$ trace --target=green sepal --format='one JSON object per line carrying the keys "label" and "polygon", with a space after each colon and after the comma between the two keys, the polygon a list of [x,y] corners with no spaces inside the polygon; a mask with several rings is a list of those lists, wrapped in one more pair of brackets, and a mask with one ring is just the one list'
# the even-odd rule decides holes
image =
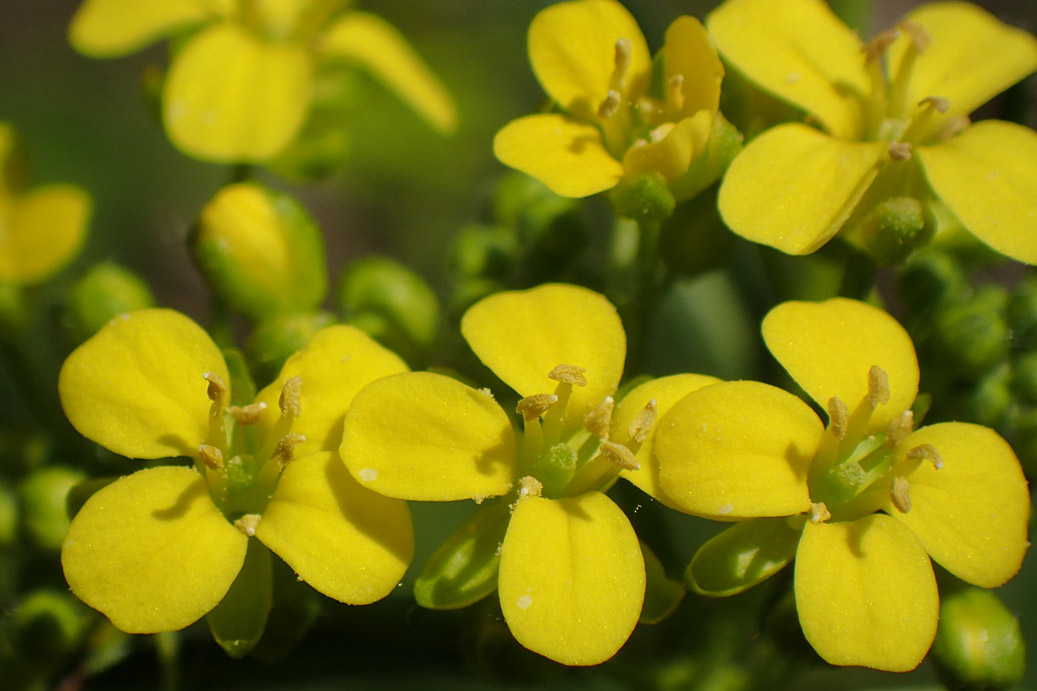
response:
{"label": "green sepal", "polygon": [[273,595],[271,553],[258,539],[249,539],[244,565],[224,598],[206,617],[212,636],[230,657],[237,659],[249,653],[263,635],[272,603]]}
{"label": "green sepal", "polygon": [[666,619],[675,611],[682,600],[686,592],[683,584],[667,577],[663,564],[651,549],[642,541],[640,545],[644,559],[646,575],[646,585],[645,596],[639,622],[645,624],[656,624]]}
{"label": "green sepal", "polygon": [[912,197],[892,197],[877,204],[863,217],[853,232],[857,234],[864,249],[881,265],[888,265],[902,262],[916,249],[926,245],[932,238],[935,232],[936,220],[930,208],[919,200]]}
{"label": "green sepal", "polygon": [[112,262],[104,262],[94,266],[68,290],[65,300],[64,325],[72,343],[79,344],[94,334],[110,320],[120,314],[153,306],[155,299],[147,283],[135,273]]}
{"label": "green sepal", "polygon": [[458,609],[473,604],[496,591],[500,558],[499,548],[504,538],[511,516],[511,508],[504,497],[486,502],[441,545],[428,560],[414,584],[415,599],[420,606],[432,609]]}
{"label": "green sepal", "polygon": [[1000,689],[1015,685],[1023,676],[1025,665],[1025,647],[1018,620],[991,591],[968,587],[946,594],[941,592],[940,623],[932,649],[932,655],[940,675],[950,689]]}
{"label": "green sepal", "polygon": [[636,221],[642,225],[658,225],[665,221],[673,212],[677,202],[664,177],[656,172],[651,172],[623,180],[610,191],[609,199],[616,214]]}
{"label": "green sepal", "polygon": [[704,150],[692,160],[688,170],[680,177],[670,183],[670,189],[674,197],[678,202],[690,199],[719,180],[731,162],[742,149],[743,134],[718,111],[714,117],[708,142]]}
{"label": "green sepal", "polygon": [[684,580],[688,588],[700,594],[717,597],[733,595],[744,591],[765,580],[779,571],[794,559],[801,532],[791,527],[785,517],[753,519],[740,522],[720,533],[700,547],[687,567]]}
{"label": "green sepal", "polygon": [[299,578],[291,568],[281,559],[272,559],[273,603],[268,616],[264,635],[252,651],[251,657],[267,664],[273,664],[291,653],[306,636],[317,620],[327,599]]}

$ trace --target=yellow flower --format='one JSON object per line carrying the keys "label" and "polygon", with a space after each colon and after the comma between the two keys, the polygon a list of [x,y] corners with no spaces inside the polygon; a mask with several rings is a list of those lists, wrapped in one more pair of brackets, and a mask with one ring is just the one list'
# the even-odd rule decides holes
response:
{"label": "yellow flower", "polygon": [[706,149],[717,113],[723,69],[711,40],[698,20],[684,15],[669,25],[662,54],[665,84],[662,98],[651,97],[652,58],[635,19],[615,0],[579,0],[557,4],[538,12],[530,27],[528,45],[533,70],[546,92],[564,112],[533,115],[514,120],[499,131],[494,140],[494,153],[501,162],[535,177],[561,196],[583,197],[614,188],[621,180],[649,173],[663,176],[677,199],[690,197],[704,186],[691,163]]}
{"label": "yellow flower", "polygon": [[357,11],[339,13],[342,0],[151,0],[141,3],[123,0],[86,0],[71,21],[70,41],[79,52],[95,57],[116,57],[138,50],[162,36],[194,31],[176,52],[164,83],[162,111],[164,124],[171,141],[187,155],[214,162],[263,162],[278,154],[295,139],[306,118],[321,68],[343,60],[368,71],[435,127],[446,132],[454,128],[456,114],[448,94],[396,29],[376,15]]}
{"label": "yellow flower", "polygon": [[719,520],[741,521],[701,547],[689,566],[688,579],[699,593],[727,596],[757,584],[795,559],[795,599],[805,637],[824,659],[835,665],[861,665],[892,671],[911,670],[924,658],[936,632],[939,603],[930,557],[959,578],[982,587],[997,587],[1016,574],[1026,550],[1030,495],[1018,461],[1008,444],[989,428],[954,421],[915,429],[911,410],[920,377],[913,344],[901,326],[881,309],[840,297],[822,303],[786,302],[771,310],[762,324],[767,346],[794,379],[829,414],[827,427],[802,399],[770,385],[748,381],[724,382],[698,389],[677,403],[660,423],[655,442],[661,488],[668,501],[686,512]]}
{"label": "yellow flower", "polygon": [[[481,361],[523,398],[518,407],[526,430],[517,441],[508,415],[486,390],[477,390],[454,379],[434,373],[406,373],[372,383],[358,394],[346,418],[340,454],[353,476],[365,486],[391,497],[430,501],[496,497],[510,493],[515,502],[499,552],[499,575],[493,574],[505,620],[518,642],[539,654],[568,665],[593,665],[607,660],[623,645],[639,619],[645,591],[645,566],[636,534],[623,512],[602,492],[620,471],[607,454],[608,420],[625,357],[625,334],[615,309],[602,295],[575,286],[547,285],[529,290],[495,294],[475,304],[465,313],[460,330]],[[611,458],[630,458],[630,449],[612,443]]]}
{"label": "yellow flower", "polygon": [[38,282],[53,274],[76,255],[80,248],[86,232],[91,206],[91,198],[81,189],[69,184],[49,184],[25,191],[13,172],[16,167],[16,139],[14,130],[8,123],[0,122],[0,282],[19,284]]}
{"label": "yellow flower", "polygon": [[866,45],[819,0],[728,0],[707,19],[708,28],[727,63],[763,88],[803,110],[814,125],[793,123],[776,126],[750,142],[729,168],[719,194],[719,207],[726,224],[741,236],[794,255],[815,252],[843,228],[849,229],[874,206],[892,197],[912,197],[928,204],[934,196],[977,238],[1004,255],[1032,264],[1037,262],[1037,195],[1037,134],[1022,126],[990,119],[971,126],[967,114],[1037,68],[1037,42],[1032,35],[1003,24],[979,8],[964,2],[933,3],[913,10],[898,25],[898,31],[885,32]]}
{"label": "yellow flower", "polygon": [[59,375],[59,392],[66,415],[80,433],[116,453],[136,458],[190,457],[195,467],[163,466],[140,470],[95,492],[75,517],[62,548],[62,565],[72,592],[127,633],[174,631],[192,623],[220,604],[242,569],[251,535],[279,556],[316,590],[345,603],[364,604],[379,600],[395,588],[412,557],[413,537],[407,505],[366,490],[353,480],[336,457],[342,417],[356,391],[378,376],[407,371],[401,360],[352,327],[332,326],[317,333],[305,349],[288,360],[277,380],[260,392],[252,405],[232,406],[227,363],[207,334],[188,318],[172,310],[148,309],[117,317],[69,356]]}

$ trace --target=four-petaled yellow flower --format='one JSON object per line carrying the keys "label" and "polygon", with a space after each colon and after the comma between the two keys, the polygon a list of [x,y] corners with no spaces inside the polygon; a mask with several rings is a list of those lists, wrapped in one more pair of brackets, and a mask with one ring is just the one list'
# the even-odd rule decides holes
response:
{"label": "four-petaled yellow flower", "polygon": [[593,665],[608,659],[625,643],[639,619],[645,591],[645,566],[638,539],[626,516],[603,492],[632,456],[629,447],[607,441],[612,398],[621,376],[625,353],[625,334],[615,308],[600,294],[576,286],[547,285],[529,290],[495,294],[472,306],[462,318],[461,332],[481,361],[523,397],[518,407],[526,429],[518,441],[508,415],[486,390],[478,390],[438,373],[408,373],[377,380],[358,394],[346,417],[340,454],[353,476],[364,486],[391,497],[430,501],[496,497],[510,493],[515,502],[499,552],[498,594],[505,620],[519,644],[565,665]]}
{"label": "four-petaled yellow flower", "polygon": [[583,197],[614,188],[623,178],[633,179],[645,174],[661,174],[677,199],[690,197],[705,185],[690,167],[707,146],[718,109],[723,68],[712,43],[698,19],[682,15],[668,27],[662,58],[665,83],[661,97],[651,96],[652,58],[635,18],[616,0],[578,0],[554,5],[539,12],[530,26],[528,48],[533,70],[548,95],[564,112],[519,117],[499,131],[494,140],[494,153],[501,162],[537,178],[562,197]]}
{"label": "four-petaled yellow flower", "polygon": [[793,123],[776,126],[750,142],[729,167],[720,191],[719,208],[726,224],[741,236],[795,255],[815,252],[843,228],[850,229],[872,207],[892,197],[909,197],[927,203],[935,196],[971,234],[999,252],[1023,262],[1037,264],[1037,134],[1024,126],[992,120],[971,125],[967,114],[1037,68],[1037,42],[1032,35],[1003,24],[983,10],[964,2],[935,3],[914,9],[898,25],[899,31],[885,32],[866,45],[819,0],[728,0],[708,17],[707,26],[725,60],[759,86],[805,111],[814,125]]}
{"label": "four-petaled yellow flower", "polygon": [[357,11],[340,13],[343,0],[147,0],[85,0],[70,24],[70,39],[76,50],[94,57],[114,57],[133,52],[162,36],[187,31],[195,31],[177,50],[164,83],[162,98],[163,120],[170,140],[187,155],[215,162],[263,162],[277,155],[294,140],[306,118],[322,67],[345,60],[370,72],[437,129],[451,131],[457,117],[449,95],[396,29],[376,15]]}
{"label": "four-petaled yellow flower", "polygon": [[382,598],[395,588],[413,556],[413,534],[406,504],[374,493],[356,484],[337,458],[343,416],[354,394],[375,377],[407,371],[400,359],[352,327],[334,326],[318,332],[305,349],[287,361],[278,379],[259,393],[254,404],[231,406],[230,375],[222,354],[205,332],[188,318],[172,310],[148,309],[117,317],[69,356],[58,378],[61,401],[70,422],[85,436],[116,453],[133,458],[153,459],[184,456],[194,459],[194,467],[166,465],[137,471],[97,491],[75,516],[62,548],[62,563],[71,591],[126,632],[139,633],[179,630],[211,611],[227,594],[256,543],[248,538],[255,536],[318,591],[345,603],[366,604]]}
{"label": "four-petaled yellow flower", "polygon": [[700,517],[741,521],[701,547],[689,566],[687,579],[701,594],[728,595],[747,589],[795,560],[794,591],[799,618],[807,640],[829,664],[866,666],[893,671],[911,670],[924,658],[936,633],[939,599],[930,557],[959,578],[982,587],[997,587],[1017,573],[1028,544],[1029,492],[1019,463],[1008,444],[989,428],[954,421],[915,429],[911,408],[920,375],[911,338],[889,314],[864,303],[838,298],[821,303],[787,302],[771,310],[761,327],[767,346],[794,379],[829,414],[827,427],[801,398],[769,385],[750,381],[724,382],[701,388],[678,402],[660,422],[655,441],[661,491],[668,503]]}

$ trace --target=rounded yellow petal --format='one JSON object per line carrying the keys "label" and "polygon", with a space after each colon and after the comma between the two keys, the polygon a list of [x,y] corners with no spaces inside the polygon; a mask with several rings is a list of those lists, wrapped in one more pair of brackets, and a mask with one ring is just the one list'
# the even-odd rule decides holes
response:
{"label": "rounded yellow petal", "polygon": [[606,151],[600,131],[593,126],[559,114],[539,114],[516,119],[504,126],[494,137],[493,150],[498,160],[539,180],[560,196],[578,198],[589,196],[614,187],[623,176],[624,166]]}
{"label": "rounded yellow petal", "polygon": [[669,505],[658,479],[659,465],[654,452],[655,435],[659,427],[659,422],[674,405],[688,394],[701,388],[722,381],[714,377],[696,374],[678,374],[650,380],[630,391],[614,409],[611,423],[610,440],[619,444],[626,444],[630,439],[630,426],[651,400],[655,402],[656,422],[634,455],[640,465],[639,470],[623,470],[620,475],[657,500]]}
{"label": "rounded yellow petal", "polygon": [[387,377],[369,385],[356,396],[346,415],[340,455],[352,474],[363,486],[386,496],[413,500],[438,501],[496,496],[509,492],[513,479],[515,452],[515,435],[508,416],[489,394],[469,387],[451,378],[433,373],[417,372]]}
{"label": "rounded yellow petal", "polygon": [[632,100],[646,93],[651,76],[652,60],[644,38],[636,21],[620,3],[613,0],[582,0],[555,4],[539,12],[531,23],[528,40],[528,50],[533,70],[547,94],[564,109],[585,120],[597,120],[599,106],[608,96],[617,62],[617,42],[622,39],[629,42],[629,65],[618,90]]}
{"label": "rounded yellow petal", "polygon": [[69,29],[69,39],[73,47],[81,53],[98,58],[121,56],[138,50],[157,39],[180,28],[205,21],[210,16],[203,4],[194,0],[150,0],[144,3],[137,0],[85,0],[73,16]]}
{"label": "rounded yellow petal", "polygon": [[734,232],[751,241],[767,245],[793,255],[812,253],[830,240],[844,224],[877,174],[887,154],[887,145],[877,142],[855,142],[834,138],[805,125],[785,124],[771,129],[750,142],[734,160],[728,169],[719,192],[718,205],[725,222]]}
{"label": "rounded yellow petal", "polygon": [[386,596],[397,586],[413,557],[414,542],[410,514],[405,502],[382,496],[360,486],[349,474],[335,453],[318,453],[292,460],[286,467],[256,529],[256,536],[290,566],[309,585],[331,598],[350,604],[368,604]]}
{"label": "rounded yellow petal", "polygon": [[406,363],[394,353],[379,344],[358,328],[344,325],[334,325],[323,329],[312,337],[306,347],[288,359],[276,380],[259,392],[256,400],[267,405],[256,427],[270,444],[272,434],[284,434],[277,429],[281,416],[279,400],[286,382],[295,376],[302,379],[300,395],[301,413],[292,423],[290,432],[304,435],[306,440],[293,449],[296,457],[319,451],[336,451],[340,446],[344,414],[358,392],[369,383],[379,378],[409,371]]}
{"label": "rounded yellow petal", "polygon": [[349,12],[334,22],[327,30],[321,41],[321,50],[326,56],[344,58],[361,66],[389,88],[410,107],[440,131],[451,132],[456,128],[457,114],[451,97],[439,80],[422,61],[401,33],[384,19],[366,12]]}
{"label": "rounded yellow petal", "polygon": [[662,137],[655,141],[641,144],[628,149],[623,159],[623,166],[628,176],[658,172],[668,181],[673,181],[686,173],[693,159],[704,151],[709,141],[714,116],[710,111],[701,110],[693,116],[684,119],[675,125],[664,124],[655,131]]}
{"label": "rounded yellow petal", "polygon": [[192,469],[181,467],[159,467],[140,471],[120,479],[96,492],[85,504],[73,520],[61,550],[62,567],[74,595],[106,615],[116,627],[129,633],[152,633],[185,628],[215,607],[227,592],[244,562],[248,538],[225,519],[210,498],[204,478]]}
{"label": "rounded yellow petal", "polygon": [[984,121],[968,128],[955,139],[932,146],[918,147],[917,152],[929,182],[935,192],[969,231],[992,248],[1010,257],[1029,264],[1037,264],[1037,194],[1037,133],[1023,126],[999,121]]}
{"label": "rounded yellow petal", "polygon": [[728,63],[764,89],[812,114],[834,136],[852,139],[860,138],[865,132],[865,115],[863,107],[871,88],[859,37],[841,22],[822,0],[728,0],[708,16],[707,26],[722,55]]}
{"label": "rounded yellow petal", "polygon": [[794,588],[799,619],[807,639],[823,659],[834,665],[860,665],[888,671],[902,672],[914,669],[926,655],[936,633],[939,605],[936,583],[929,559],[909,529],[885,515],[874,514],[850,523],[815,524],[807,521],[796,555]]}
{"label": "rounded yellow petal", "polygon": [[550,284],[523,291],[500,292],[479,301],[466,312],[461,321],[461,332],[477,356],[498,376],[522,396],[555,392],[558,382],[547,376],[558,364],[583,368],[587,386],[574,386],[565,414],[571,424],[582,424],[583,417],[616,390],[622,374],[626,351],[625,332],[616,310],[605,297],[588,289],[571,285]]}
{"label": "rounded yellow petal", "polygon": [[513,514],[501,550],[499,597],[505,619],[516,640],[526,648],[566,665],[596,665],[610,658],[621,648],[637,624],[645,593],[645,567],[637,536],[623,512],[605,495],[595,492],[557,501],[533,496],[520,499]]}
{"label": "rounded yellow petal", "polygon": [[[35,188],[23,196],[14,198],[6,211],[6,218],[0,216],[0,282],[27,283],[42,280],[59,269],[77,254],[85,236],[92,205],[90,197],[81,189],[72,185],[54,184]],[[0,203],[0,214],[5,211]]]}
{"label": "rounded yellow petal", "polygon": [[[932,40],[917,58],[910,75],[907,104],[913,105],[928,97],[940,97],[948,100],[950,106],[945,116],[966,115],[1037,69],[1037,40],[1028,32],[1005,24],[977,5],[966,2],[941,2],[922,5],[908,13],[905,19],[921,26]],[[896,75],[910,42],[910,36],[905,33],[890,49],[888,57],[892,75]]]}
{"label": "rounded yellow petal", "polygon": [[811,505],[807,483],[808,470],[817,450],[824,428],[815,413],[800,399],[776,387],[751,381],[721,382],[698,390],[679,401],[660,422],[655,437],[655,453],[658,458],[660,487],[674,505],[689,513],[724,520],[752,517],[790,516],[808,510]]}
{"label": "rounded yellow petal", "polygon": [[998,587],[1012,577],[1019,569],[1028,546],[1027,531],[1030,509],[1029,490],[1018,460],[1009,445],[992,429],[967,423],[944,423],[921,428],[900,442],[895,450],[902,463],[909,450],[923,444],[931,444],[939,453],[943,462],[941,470],[926,460],[907,476],[911,505],[909,513],[900,513],[888,502],[884,510],[911,529],[934,560],[963,580],[984,587]]}
{"label": "rounded yellow petal", "polygon": [[701,110],[709,111],[710,121],[719,108],[720,91],[724,70],[713,41],[699,20],[689,16],[682,16],[675,20],[667,29],[664,48],[662,52],[665,77],[667,82],[678,77],[681,81],[682,111],[685,116],[691,116]]}
{"label": "rounded yellow petal", "polygon": [[199,445],[208,437],[210,401],[207,395],[208,383],[203,376],[211,371],[229,385],[230,377],[221,353],[204,330],[184,315],[168,309],[146,309],[117,317],[69,355],[59,374],[58,387],[63,409],[70,422],[81,434],[116,453],[133,458],[153,459],[184,455],[197,458]]}
{"label": "rounded yellow petal", "polygon": [[187,155],[212,162],[261,162],[277,154],[295,138],[309,108],[311,81],[311,61],[303,45],[265,42],[233,24],[220,24],[207,29],[192,39],[174,59],[166,79],[163,94],[163,117],[166,130],[173,143]]}
{"label": "rounded yellow petal", "polygon": [[889,401],[875,408],[869,424],[870,431],[885,431],[892,420],[911,407],[917,395],[919,378],[918,362],[911,338],[900,324],[885,311],[862,302],[843,298],[835,298],[820,303],[793,301],[785,302],[772,309],[763,320],[762,331],[767,347],[793,378],[823,409],[827,410],[829,399],[837,396],[852,412],[868,392],[870,367],[877,365],[888,375]]}

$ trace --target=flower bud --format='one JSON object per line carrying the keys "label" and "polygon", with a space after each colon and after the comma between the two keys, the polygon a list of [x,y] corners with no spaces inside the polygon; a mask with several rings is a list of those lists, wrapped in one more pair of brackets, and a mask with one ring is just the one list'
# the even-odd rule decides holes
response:
{"label": "flower bud", "polygon": [[876,205],[859,223],[856,228],[863,247],[881,265],[900,263],[914,250],[928,243],[935,232],[935,219],[931,211],[917,199],[909,197],[893,197]]}
{"label": "flower bud", "polygon": [[56,551],[60,549],[70,523],[67,507],[67,500],[70,490],[87,478],[83,473],[75,469],[59,466],[50,466],[33,471],[20,485],[19,491],[23,512],[23,521],[29,536],[35,544],[44,549]]}
{"label": "flower bud", "polygon": [[1000,689],[1017,682],[1022,678],[1025,662],[1025,648],[1018,622],[991,591],[969,587],[942,597],[939,628],[932,648],[933,658],[941,675],[951,689]]}
{"label": "flower bud", "polygon": [[75,283],[67,293],[64,317],[65,328],[72,342],[78,344],[90,337],[115,316],[134,310],[153,306],[155,302],[152,292],[144,280],[129,270],[111,262],[106,262],[93,266],[89,272]]}
{"label": "flower bud", "polygon": [[244,344],[248,360],[252,365],[254,377],[258,382],[268,382],[274,380],[287,358],[304,347],[313,335],[323,328],[336,322],[335,315],[325,311],[316,311],[277,316],[260,322]]}
{"label": "flower bud", "polygon": [[945,305],[936,316],[933,333],[936,350],[959,375],[967,377],[979,376],[1005,360],[1008,354],[1010,343],[1010,333],[1007,325],[1000,313],[996,296],[998,289],[991,287],[966,301]]}
{"label": "flower bud", "polygon": [[87,623],[82,605],[68,592],[41,588],[31,592],[20,602],[13,616],[13,647],[23,659],[38,667],[52,667],[75,649]]}
{"label": "flower bud", "polygon": [[1012,389],[1019,397],[1022,402],[1037,405],[1037,351],[1028,351],[1019,356],[1013,363],[1012,372]]}
{"label": "flower bud", "polygon": [[17,540],[19,515],[18,514],[18,503],[15,493],[4,484],[0,484],[0,550],[14,546]]}
{"label": "flower bud", "polygon": [[1006,311],[1006,317],[1013,334],[1013,339],[1018,347],[1030,349],[1037,348],[1037,276],[1029,275],[1020,284],[1009,300]]}
{"label": "flower bud", "polygon": [[272,191],[258,184],[245,182],[223,187],[202,210],[191,240],[194,255],[206,279],[216,293],[232,307],[254,320],[313,309],[323,300],[327,287],[323,240],[319,228],[301,204],[289,195]]}
{"label": "flower bud", "polygon": [[449,258],[450,273],[458,279],[481,278],[504,278],[512,272],[517,262],[518,244],[515,231],[502,226],[470,224],[461,229],[453,242]]}
{"label": "flower bud", "polygon": [[994,428],[1001,428],[1014,401],[1014,397],[1009,384],[1014,380],[1014,374],[1007,366],[993,370],[978,381],[967,396],[966,400],[968,419],[978,424]]}
{"label": "flower bud", "polygon": [[951,255],[932,249],[914,253],[900,269],[897,279],[900,297],[908,312],[911,321],[919,323],[930,318],[934,310],[945,302],[959,299],[966,289],[966,278],[959,265]]}

